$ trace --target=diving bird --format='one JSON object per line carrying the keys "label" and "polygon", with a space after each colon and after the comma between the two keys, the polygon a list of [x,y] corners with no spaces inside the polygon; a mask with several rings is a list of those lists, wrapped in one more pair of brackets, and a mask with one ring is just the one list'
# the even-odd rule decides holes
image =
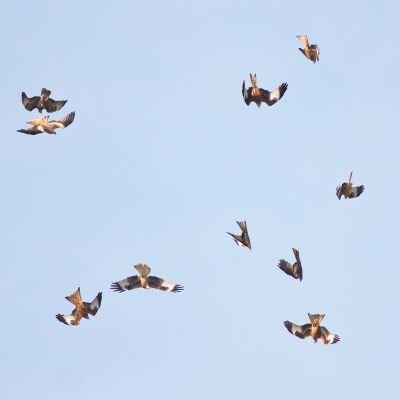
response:
{"label": "diving bird", "polygon": [[26,110],[31,111],[36,108],[41,114],[44,108],[48,113],[51,113],[60,110],[65,104],[68,100],[54,100],[50,97],[51,91],[46,89],[47,88],[42,88],[40,96],[35,96],[31,98],[28,97],[24,91],[21,95],[22,99],[22,102]]}
{"label": "diving bird", "polygon": [[248,106],[252,102],[256,103],[259,108],[262,102],[266,103],[270,107],[282,98],[287,89],[288,85],[287,83],[283,83],[278,87],[271,92],[258,87],[256,74],[252,75],[250,72],[250,76],[252,87],[246,88],[244,79],[242,86],[242,94],[245,102]]}
{"label": "diving bird", "polygon": [[282,271],[296,279],[302,280],[303,276],[302,268],[299,251],[298,249],[292,248],[296,261],[293,265],[287,261],[283,259],[279,260],[278,266]]}
{"label": "diving bird", "polygon": [[297,37],[303,45],[304,49],[303,48],[299,48],[299,49],[304,55],[306,57],[314,63],[319,60],[319,56],[320,52],[318,47],[316,44],[310,45],[309,42],[307,35],[297,35]]}
{"label": "diving bird", "polygon": [[346,199],[350,198],[348,199],[354,198],[360,196],[363,192],[365,188],[363,185],[359,186],[353,186],[351,180],[353,171],[351,171],[348,182],[343,182],[342,185],[337,187],[336,190],[336,194],[339,200],[340,200],[342,195]]}
{"label": "diving bird", "polygon": [[226,233],[230,235],[238,246],[243,247],[247,247],[250,251],[251,249],[251,244],[248,232],[247,225],[246,221],[236,221],[242,232],[241,235],[238,235],[227,232]]}
{"label": "diving bird", "polygon": [[319,338],[324,344],[332,344],[336,343],[341,340],[338,335],[329,332],[327,328],[320,326],[320,324],[326,314],[312,314],[308,313],[309,318],[311,322],[303,325],[297,325],[289,321],[284,321],[284,325],[290,333],[302,339],[311,336],[315,344]]}
{"label": "diving bird", "polygon": [[99,292],[91,303],[83,302],[81,297],[80,288],[78,287],[76,291],[69,296],[64,297],[72,303],[75,307],[70,315],[57,314],[56,317],[59,321],[67,325],[79,325],[81,318],[89,319],[89,315],[95,316],[101,305],[102,297],[102,292]]}
{"label": "diving bird", "polygon": [[32,127],[27,129],[20,129],[16,131],[31,135],[39,134],[45,132],[49,134],[56,134],[55,130],[59,128],[65,128],[69,126],[74,120],[75,116],[75,112],[71,112],[71,113],[67,115],[63,118],[59,120],[49,120],[49,116],[45,116],[39,119],[27,121],[27,125],[28,124],[32,125]]}
{"label": "diving bird", "polygon": [[182,291],[184,287],[178,284],[172,283],[165,280],[161,278],[154,276],[149,276],[151,270],[148,265],[139,263],[133,266],[140,273],[137,275],[131,276],[119,281],[112,283],[110,288],[114,291],[119,292],[125,292],[123,291],[139,288],[149,289],[150,288],[158,289],[163,291],[178,292]]}

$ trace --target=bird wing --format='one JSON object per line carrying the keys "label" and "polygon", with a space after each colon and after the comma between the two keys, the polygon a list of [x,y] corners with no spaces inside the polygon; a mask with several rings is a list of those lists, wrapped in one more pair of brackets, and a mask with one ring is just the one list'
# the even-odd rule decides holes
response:
{"label": "bird wing", "polygon": [[102,292],[99,292],[95,298],[91,303],[85,303],[86,312],[91,315],[96,315],[96,314],[99,309],[101,305],[102,299]]}
{"label": "bird wing", "polygon": [[24,134],[34,135],[39,134],[44,132],[42,125],[37,125],[27,129],[21,129],[17,130],[17,132],[26,133]]}
{"label": "bird wing", "polygon": [[309,47],[309,43],[307,35],[297,35],[297,37],[305,48]]}
{"label": "bird wing", "polygon": [[243,98],[246,104],[249,105],[253,101],[251,93],[251,88],[249,88],[247,89],[245,85],[245,81],[243,80],[242,88],[242,92]]}
{"label": "bird wing", "polygon": [[76,316],[72,314],[68,315],[57,314],[56,317],[59,321],[67,325],[78,325],[80,321],[76,321],[75,317]]}
{"label": "bird wing", "polygon": [[22,92],[21,96],[22,98],[22,102],[26,110],[31,111],[36,108],[37,108],[38,102],[40,101],[40,97],[39,96],[35,96],[31,98],[28,97],[25,92]]}
{"label": "bird wing", "polygon": [[69,126],[74,120],[75,116],[75,112],[71,112],[60,120],[53,120],[49,121],[48,126],[53,128],[58,128],[60,127],[65,128]]}
{"label": "bird wing", "polygon": [[295,278],[294,273],[293,265],[287,261],[283,259],[280,259],[278,263],[278,266],[282,271],[291,276]]}
{"label": "bird wing", "polygon": [[184,289],[181,285],[169,282],[161,278],[154,276],[149,276],[148,279],[148,283],[149,287],[156,289],[158,289],[164,291],[179,292],[183,290]]}
{"label": "bird wing", "polygon": [[57,101],[50,98],[49,97],[45,104],[45,108],[47,112],[51,113],[57,111],[58,111],[66,104],[67,100],[59,100]]}
{"label": "bird wing", "polygon": [[321,340],[322,340],[324,344],[333,344],[338,342],[339,340],[340,342],[340,337],[337,335],[329,332],[327,328],[321,326],[320,328],[321,330]]}
{"label": "bird wing", "polygon": [[346,190],[347,184],[346,182],[342,183],[342,185],[338,186],[337,186],[336,190],[336,194],[339,200],[340,200],[342,195],[344,195]]}
{"label": "bird wing", "polygon": [[40,125],[48,123],[48,115],[47,115],[40,118],[27,121],[26,123],[33,126]]}
{"label": "bird wing", "polygon": [[242,232],[242,234],[240,238],[241,239],[240,242],[250,249],[251,249],[251,244],[248,232],[247,226],[247,222],[245,221],[236,221]]}
{"label": "bird wing", "polygon": [[284,324],[288,331],[292,334],[302,339],[306,338],[306,337],[311,335],[311,324],[308,323],[300,326],[293,323],[289,321],[284,321]]}
{"label": "bird wing", "polygon": [[354,198],[360,196],[363,192],[365,188],[362,184],[361,186],[352,186],[350,193],[348,197],[350,198]]}
{"label": "bird wing", "polygon": [[240,228],[242,232],[247,232],[247,225],[246,221],[236,221],[236,222]]}
{"label": "bird wing", "polygon": [[119,281],[115,282],[113,282],[110,288],[114,291],[118,292],[122,292],[128,290],[137,289],[135,288],[140,288],[141,286],[140,280],[138,275],[134,275],[136,276],[131,276]]}
{"label": "bird wing", "polygon": [[282,84],[271,92],[267,90],[259,88],[261,95],[261,101],[266,103],[267,105],[271,106],[275,104],[276,102],[282,98],[287,89],[288,85],[287,83],[282,83]]}

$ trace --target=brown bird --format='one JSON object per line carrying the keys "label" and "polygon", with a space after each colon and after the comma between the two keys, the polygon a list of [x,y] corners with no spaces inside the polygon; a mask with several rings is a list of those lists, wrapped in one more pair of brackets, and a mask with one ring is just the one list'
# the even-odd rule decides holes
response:
{"label": "brown bird", "polygon": [[297,37],[303,45],[304,49],[300,48],[299,49],[304,55],[306,57],[314,63],[319,60],[319,56],[320,52],[318,47],[316,44],[310,45],[308,39],[307,35],[297,35]]}
{"label": "brown bird", "polygon": [[279,260],[278,266],[282,271],[296,279],[302,280],[303,276],[302,267],[300,259],[299,250],[294,248],[292,248],[296,261],[293,265],[287,261],[283,259]]}
{"label": "brown bird", "polygon": [[256,103],[259,108],[262,102],[266,103],[267,105],[271,106],[275,103],[282,98],[287,89],[288,85],[287,83],[282,83],[281,85],[271,92],[258,87],[256,74],[250,75],[252,86],[247,89],[245,85],[245,81],[243,81],[242,88],[242,94],[245,102],[248,106],[252,102]]}
{"label": "brown bird", "polygon": [[139,263],[133,267],[139,272],[139,275],[131,276],[119,281],[112,283],[111,287],[112,291],[121,292],[138,288],[142,288],[147,289],[151,288],[158,289],[163,291],[178,292],[182,291],[184,288],[183,286],[169,282],[161,278],[154,276],[148,276],[151,270],[148,265]]}
{"label": "brown bird", "polygon": [[35,96],[31,98],[27,97],[26,93],[22,92],[21,96],[22,98],[22,102],[26,110],[31,111],[36,108],[41,114],[43,109],[50,113],[60,110],[65,104],[68,100],[60,100],[56,101],[50,98],[51,91],[46,89],[42,87],[41,96]]}
{"label": "brown bird", "polygon": [[312,314],[308,313],[309,318],[311,322],[300,326],[293,323],[289,321],[284,321],[284,325],[290,333],[302,339],[311,336],[316,344],[318,338],[325,344],[332,344],[336,343],[341,340],[338,335],[331,333],[324,327],[319,325],[324,318],[325,314]]}
{"label": "brown bird", "polygon": [[27,121],[27,125],[28,124],[32,125],[32,127],[27,129],[21,129],[16,131],[23,133],[33,135],[39,134],[45,132],[49,134],[56,134],[55,130],[59,128],[65,128],[69,126],[74,120],[75,116],[75,111],[70,113],[60,120],[53,120],[49,121],[47,116],[41,117],[43,118]]}
{"label": "brown bird", "polygon": [[89,315],[95,316],[101,305],[102,297],[102,292],[99,292],[95,298],[91,303],[83,302],[81,296],[80,289],[79,287],[74,293],[69,296],[64,297],[72,303],[75,307],[70,315],[57,314],[56,317],[59,321],[67,325],[79,325],[81,318],[89,319]]}
{"label": "brown bird", "polygon": [[247,225],[246,221],[236,221],[242,232],[241,235],[238,235],[227,232],[226,233],[230,235],[238,246],[243,247],[247,247],[250,251],[251,249],[251,244],[248,232]]}
{"label": "brown bird", "polygon": [[343,195],[345,199],[358,197],[362,194],[365,188],[363,185],[359,186],[355,186],[353,187],[351,180],[353,171],[351,171],[348,182],[343,182],[342,185],[337,187],[336,190],[336,194],[339,200],[340,200],[342,195]]}

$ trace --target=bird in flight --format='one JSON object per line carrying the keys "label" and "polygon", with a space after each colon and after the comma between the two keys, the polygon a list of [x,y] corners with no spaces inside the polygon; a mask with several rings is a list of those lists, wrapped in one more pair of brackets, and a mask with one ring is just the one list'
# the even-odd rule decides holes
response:
{"label": "bird in flight", "polygon": [[287,83],[283,83],[278,87],[271,92],[258,87],[256,74],[250,74],[250,77],[252,85],[248,88],[246,88],[244,79],[242,86],[242,94],[245,102],[248,106],[252,102],[256,103],[259,108],[262,102],[266,103],[268,106],[272,106],[275,103],[282,98],[287,89],[288,85]]}
{"label": "bird in flight", "polygon": [[51,91],[46,89],[42,87],[41,96],[35,96],[31,98],[28,97],[24,91],[21,95],[22,99],[22,102],[26,110],[31,111],[36,108],[41,114],[44,108],[48,113],[51,113],[60,110],[65,104],[68,100],[59,100],[57,101],[50,98]]}
{"label": "bird in flight", "polygon": [[304,49],[303,48],[299,48],[299,49],[304,55],[306,57],[314,63],[319,60],[319,56],[320,52],[318,47],[316,44],[310,45],[308,39],[307,35],[297,35],[297,37],[303,45]]}
{"label": "bird in flight", "polygon": [[32,127],[27,129],[20,129],[16,131],[31,135],[36,135],[45,132],[49,134],[56,134],[55,130],[59,128],[65,128],[69,126],[74,120],[75,116],[75,112],[71,112],[63,118],[59,120],[49,120],[49,116],[45,116],[39,119],[27,121],[27,124],[32,125]]}
{"label": "bird in flight", "polygon": [[251,244],[248,232],[247,225],[246,221],[236,221],[241,230],[241,235],[238,235],[227,232],[233,239],[238,246],[243,247],[247,247],[250,251],[251,249]]}
{"label": "bird in flight", "polygon": [[118,292],[125,292],[123,291],[139,288],[149,289],[150,288],[158,289],[163,291],[178,292],[182,291],[184,287],[178,284],[172,283],[165,280],[161,278],[154,276],[149,276],[151,270],[148,265],[139,263],[133,266],[140,273],[137,275],[131,276],[119,281],[111,283],[111,290]]}
{"label": "bird in flight", "polygon": [[298,249],[292,248],[294,255],[296,260],[294,264],[292,264],[287,261],[283,259],[279,260],[278,266],[282,271],[296,279],[302,280],[303,276],[302,268],[299,251]]}
{"label": "bird in flight", "polygon": [[343,182],[342,185],[337,187],[336,190],[336,194],[339,200],[340,200],[342,195],[345,199],[358,197],[362,194],[365,188],[363,185],[359,186],[353,186],[351,180],[353,171],[351,171],[348,182]]}
{"label": "bird in flight", "polygon": [[81,297],[80,288],[78,287],[76,291],[69,296],[64,297],[72,303],[75,307],[70,315],[57,314],[56,317],[59,321],[67,325],[79,325],[81,318],[89,319],[89,315],[95,316],[101,305],[102,297],[102,292],[99,292],[91,303],[83,302]]}
{"label": "bird in flight", "polygon": [[319,338],[324,344],[332,344],[336,343],[341,340],[338,335],[329,332],[328,329],[320,325],[321,322],[326,314],[312,314],[308,313],[309,318],[311,322],[303,325],[297,325],[289,321],[284,321],[284,325],[290,333],[302,339],[311,336],[315,344]]}

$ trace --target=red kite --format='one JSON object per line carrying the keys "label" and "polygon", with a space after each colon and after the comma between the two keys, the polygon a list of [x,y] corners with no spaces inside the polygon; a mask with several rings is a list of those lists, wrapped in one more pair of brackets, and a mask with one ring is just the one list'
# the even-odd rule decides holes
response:
{"label": "red kite", "polygon": [[41,113],[44,108],[48,113],[51,113],[60,110],[65,104],[68,100],[62,100],[56,101],[50,98],[51,91],[46,89],[42,87],[41,96],[35,96],[31,98],[27,97],[26,93],[22,91],[22,102],[26,110],[31,111],[36,108]]}
{"label": "red kite", "polygon": [[308,39],[307,35],[297,35],[297,37],[303,45],[304,49],[300,48],[299,49],[304,55],[306,57],[314,63],[319,60],[319,56],[320,52],[318,47],[316,44],[310,45]]}
{"label": "red kite", "polygon": [[302,267],[300,259],[299,250],[292,248],[296,261],[293,265],[287,261],[283,259],[279,260],[278,266],[282,271],[296,279],[302,280],[303,276]]}
{"label": "red kite", "polygon": [[39,119],[27,121],[28,124],[32,125],[32,127],[27,129],[21,129],[16,131],[23,133],[33,135],[39,134],[45,132],[49,134],[56,134],[55,130],[59,128],[65,128],[69,126],[74,120],[75,116],[75,112],[70,113],[60,120],[54,120],[48,121],[49,116],[45,116]]}
{"label": "red kite", "polygon": [[111,287],[112,291],[121,292],[138,288],[142,288],[147,289],[152,288],[162,290],[162,291],[179,292],[183,290],[183,286],[169,282],[161,278],[154,276],[148,276],[151,270],[148,265],[139,263],[133,267],[139,272],[139,275],[131,276],[119,281],[112,283]]}
{"label": "red kite", "polygon": [[246,221],[236,221],[242,232],[241,235],[238,235],[227,232],[233,239],[238,246],[243,247],[247,247],[250,251],[251,249],[251,244],[248,232],[247,225]]}
{"label": "red kite", "polygon": [[342,185],[337,187],[336,190],[336,194],[339,200],[340,200],[342,195],[343,195],[345,199],[358,197],[362,194],[365,188],[363,185],[359,186],[352,186],[352,181],[351,183],[352,175],[353,171],[351,171],[348,182],[343,182]]}

